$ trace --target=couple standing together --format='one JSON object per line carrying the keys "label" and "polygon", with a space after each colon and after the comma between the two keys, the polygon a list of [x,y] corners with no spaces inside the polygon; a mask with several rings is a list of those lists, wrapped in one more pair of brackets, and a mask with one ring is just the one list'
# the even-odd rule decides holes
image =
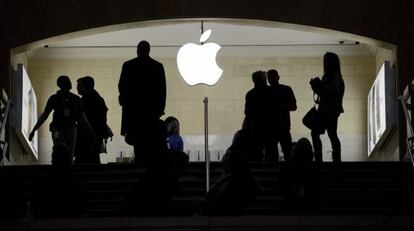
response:
{"label": "couple standing together", "polygon": [[[242,130],[247,132],[246,137],[248,137],[249,160],[259,161],[263,160],[263,154],[265,160],[278,161],[278,154],[277,145],[280,142],[285,160],[289,160],[292,149],[292,138],[290,132],[290,111],[296,111],[296,100],[292,90],[289,86],[279,84],[279,76],[277,71],[272,69],[267,72],[259,71],[252,73],[252,79],[255,87],[246,94],[245,117]],[[323,64],[324,72],[322,78],[316,77],[310,81],[311,88],[317,97],[315,100],[315,106],[317,113],[318,126],[311,129],[311,133],[315,156],[315,162],[322,162],[322,143],[320,137],[326,130],[332,146],[332,156],[333,162],[341,162],[341,144],[337,134],[337,128],[339,115],[344,112],[342,104],[345,87],[340,68],[340,63],[339,58],[335,53],[327,52],[324,56]],[[266,75],[268,81],[271,86],[267,86],[266,79]]]}

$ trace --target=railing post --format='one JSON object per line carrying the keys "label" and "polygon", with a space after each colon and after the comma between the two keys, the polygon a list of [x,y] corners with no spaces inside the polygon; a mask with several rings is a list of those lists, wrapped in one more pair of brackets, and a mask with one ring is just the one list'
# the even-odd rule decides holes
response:
{"label": "railing post", "polygon": [[[4,166],[6,161],[6,155],[8,147],[8,144],[6,140],[5,129],[6,131],[6,126],[9,114],[10,113],[11,101],[9,98],[6,103],[6,106],[3,113],[4,114],[1,123],[0,132],[1,158],[0,162],[0,166]],[[4,138],[5,140],[2,139]]]}
{"label": "railing post", "polygon": [[412,126],[410,117],[409,116],[407,107],[405,102],[404,97],[402,94],[400,97],[399,95],[399,100],[403,108],[404,113],[406,120],[407,123],[408,121],[408,126],[410,129],[410,133],[411,137],[408,137],[407,140],[408,154],[410,155],[410,159],[413,166],[414,168],[414,162],[413,155],[411,150],[410,139],[414,137],[414,130]]}
{"label": "railing post", "polygon": [[210,156],[208,148],[208,97],[205,97],[203,101],[204,103],[204,127],[205,135],[204,133],[205,139],[205,157],[206,175],[206,189],[207,193],[209,191],[210,183]]}

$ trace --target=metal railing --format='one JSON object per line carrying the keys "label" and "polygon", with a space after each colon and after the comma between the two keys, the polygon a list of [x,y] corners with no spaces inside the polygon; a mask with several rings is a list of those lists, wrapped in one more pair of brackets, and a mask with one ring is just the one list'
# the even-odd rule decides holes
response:
{"label": "metal railing", "polygon": [[8,148],[8,144],[6,140],[6,133],[5,135],[6,130],[6,126],[8,119],[10,111],[11,104],[11,100],[9,99],[8,98],[3,91],[3,95],[1,100],[3,101],[2,104],[6,106],[1,109],[1,115],[2,115],[1,119],[0,134],[0,145],[1,157],[1,161],[0,165],[3,167],[6,161],[6,155]]}
{"label": "metal railing", "polygon": [[208,147],[208,99],[206,96],[203,101],[204,103],[204,119],[205,137],[205,158],[206,176],[206,192],[210,191],[209,190],[210,184],[210,155]]}
{"label": "metal railing", "polygon": [[[400,95],[399,98],[398,98],[402,106],[404,112],[405,118],[408,123],[409,130],[410,132],[410,136],[406,138],[408,139],[406,141],[407,145],[408,153],[410,157],[411,162],[414,168],[414,161],[412,148],[414,139],[414,130],[412,126],[411,119],[408,110],[409,110],[407,107],[408,103],[406,103],[404,95]],[[411,111],[411,105],[409,105]]]}

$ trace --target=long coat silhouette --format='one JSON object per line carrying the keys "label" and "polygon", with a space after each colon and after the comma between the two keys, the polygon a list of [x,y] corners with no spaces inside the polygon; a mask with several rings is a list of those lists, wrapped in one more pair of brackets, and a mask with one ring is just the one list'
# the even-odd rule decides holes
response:
{"label": "long coat silhouette", "polygon": [[149,56],[150,44],[145,41],[141,41],[138,46],[138,57],[124,63],[122,69],[118,86],[119,92],[119,100],[122,110],[121,135],[124,135],[127,143],[134,145],[136,157],[138,148],[143,152],[157,152],[161,145],[165,145],[160,142],[165,142],[165,138],[161,137],[165,135],[165,125],[158,119],[163,115],[166,103],[166,84],[165,73],[163,65]]}
{"label": "long coat silhouette", "polygon": [[149,57],[138,57],[128,61],[123,64],[121,75],[119,83],[120,103],[123,108],[121,130],[122,134],[126,134],[131,131],[130,128],[134,129],[139,121],[136,120],[139,118],[157,118],[161,117],[164,111],[166,102],[166,84],[164,68],[162,64],[148,56]]}

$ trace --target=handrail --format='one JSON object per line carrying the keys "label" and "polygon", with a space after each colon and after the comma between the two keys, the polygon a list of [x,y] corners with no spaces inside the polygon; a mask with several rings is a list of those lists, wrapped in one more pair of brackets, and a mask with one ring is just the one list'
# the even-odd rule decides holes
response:
{"label": "handrail", "polygon": [[4,145],[2,150],[1,151],[1,165],[3,166],[5,162],[5,156],[7,152],[8,146],[6,140],[1,140],[1,138],[6,135],[4,135],[9,114],[11,105],[11,100],[9,99],[8,98],[4,112],[4,116],[3,116],[1,125],[0,130],[0,143]]}
{"label": "handrail", "polygon": [[0,138],[2,134],[3,135],[4,130],[5,132],[5,127],[7,122],[10,109],[11,104],[11,100],[8,100],[6,104],[5,110],[4,113],[4,117],[2,119],[2,123],[0,129]]}
{"label": "handrail", "polygon": [[407,143],[408,151],[413,168],[414,168],[414,161],[413,154],[411,148],[411,141],[414,137],[414,130],[412,126],[411,120],[409,115],[408,112],[407,106],[403,95],[400,95],[398,98],[403,108],[404,113],[406,121],[407,121],[409,125],[408,126],[410,129],[410,137],[408,137],[406,141]]}
{"label": "handrail", "polygon": [[210,191],[209,190],[210,184],[210,154],[208,148],[208,97],[205,97],[203,101],[204,103],[204,118],[205,136],[205,157],[206,175],[206,192]]}

